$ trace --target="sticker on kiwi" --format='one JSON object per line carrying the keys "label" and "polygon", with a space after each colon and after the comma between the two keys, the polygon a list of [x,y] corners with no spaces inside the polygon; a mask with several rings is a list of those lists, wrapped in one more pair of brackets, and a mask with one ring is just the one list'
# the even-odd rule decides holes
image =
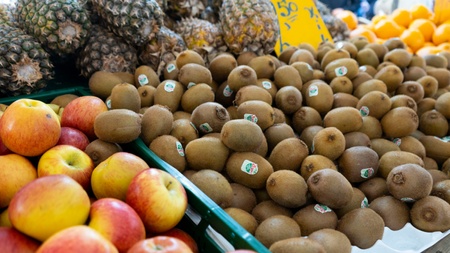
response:
{"label": "sticker on kiwi", "polygon": [[416,201],[412,198],[408,197],[404,197],[404,198],[399,199],[404,202],[411,203]]}
{"label": "sticker on kiwi", "polygon": [[309,97],[313,97],[318,95],[319,91],[318,86],[316,85],[310,85],[310,88],[309,86],[308,91]]}
{"label": "sticker on kiwi", "polygon": [[446,137],[442,137],[442,141],[446,142],[450,142],[450,136],[444,136]]}
{"label": "sticker on kiwi", "polygon": [[331,212],[333,210],[331,209],[327,206],[323,204],[317,204],[314,206],[314,210],[318,212],[323,213]]}
{"label": "sticker on kiwi", "polygon": [[228,86],[230,85],[226,85],[226,86],[223,91],[223,94],[225,97],[229,97],[233,94],[233,90]]}
{"label": "sticker on kiwi", "polygon": [[197,127],[191,122],[189,122],[190,124],[194,129],[197,134],[198,132]]}
{"label": "sticker on kiwi", "polygon": [[363,168],[365,169],[361,169],[360,173],[361,177],[366,179],[372,176],[373,174],[374,176],[374,169],[372,168]]}
{"label": "sticker on kiwi", "polygon": [[138,81],[141,86],[143,86],[149,83],[149,81],[146,75],[144,74],[140,74],[138,77]]}
{"label": "sticker on kiwi", "polygon": [[244,114],[244,119],[245,119],[254,123],[257,123],[258,121],[258,119],[256,115],[252,114]]}
{"label": "sticker on kiwi", "polygon": [[209,133],[213,131],[212,127],[207,123],[202,123],[204,124],[200,124],[199,127],[201,131],[205,133]]}
{"label": "sticker on kiwi", "polygon": [[164,90],[167,92],[173,92],[175,88],[175,83],[171,82],[166,82],[164,85]]}
{"label": "sticker on kiwi", "polygon": [[361,203],[361,208],[365,208],[369,207],[369,202],[367,198],[365,196]]}
{"label": "sticker on kiwi", "polygon": [[401,139],[399,138],[395,138],[393,139],[393,143],[394,143],[398,146],[402,145],[401,144]]}
{"label": "sticker on kiwi", "polygon": [[310,64],[306,63],[307,68],[311,71],[313,71],[314,70]]}
{"label": "sticker on kiwi", "polygon": [[271,89],[272,87],[272,83],[268,81],[264,81],[261,83],[264,88],[267,89]]}
{"label": "sticker on kiwi", "polygon": [[249,160],[244,160],[241,166],[241,171],[242,171],[250,175],[254,175],[258,173],[258,167],[257,163],[255,163]]}
{"label": "sticker on kiwi", "polygon": [[184,150],[182,144],[178,141],[176,142],[176,146],[177,152],[178,152],[180,156],[184,157],[185,155]]}
{"label": "sticker on kiwi", "polygon": [[341,41],[336,44],[336,49],[342,49],[344,47],[344,43]]}
{"label": "sticker on kiwi", "polygon": [[193,82],[189,82],[187,86],[187,89],[191,88],[191,87],[196,85],[197,84]]}
{"label": "sticker on kiwi", "polygon": [[106,101],[106,105],[108,109],[111,109],[111,99],[107,99]]}
{"label": "sticker on kiwi", "polygon": [[171,63],[172,64],[168,64],[166,69],[168,73],[170,73],[176,69],[176,66],[175,65]]}
{"label": "sticker on kiwi", "polygon": [[364,117],[369,115],[370,111],[370,109],[366,106],[362,106],[359,111],[360,111],[361,116],[362,116]]}
{"label": "sticker on kiwi", "polygon": [[335,73],[337,77],[343,76],[347,74],[348,70],[345,66],[343,66],[335,68]]}
{"label": "sticker on kiwi", "polygon": [[365,66],[360,66],[359,69],[360,70],[365,72],[366,70],[367,72],[367,67]]}

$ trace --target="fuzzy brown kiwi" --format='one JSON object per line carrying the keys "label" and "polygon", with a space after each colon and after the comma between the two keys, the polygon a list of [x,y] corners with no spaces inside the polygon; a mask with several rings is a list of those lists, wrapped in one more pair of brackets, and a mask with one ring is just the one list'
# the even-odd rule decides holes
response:
{"label": "fuzzy brown kiwi", "polygon": [[254,235],[255,231],[258,226],[258,224],[256,220],[249,212],[239,208],[233,207],[229,207],[224,209],[225,212],[248,232],[253,235]]}
{"label": "fuzzy brown kiwi", "polygon": [[249,120],[256,123],[263,131],[274,124],[274,112],[273,107],[269,104],[265,102],[257,100],[250,100],[244,102],[238,106],[237,111],[239,118]]}
{"label": "fuzzy brown kiwi", "polygon": [[325,54],[332,49],[334,49],[334,47],[332,46],[328,46],[326,47],[322,47],[317,49],[317,53],[316,60],[320,63],[322,60]]}
{"label": "fuzzy brown kiwi", "polygon": [[313,80],[314,70],[311,65],[305,62],[295,62],[289,65],[293,67],[298,71],[298,74],[299,72],[303,84],[309,81]]}
{"label": "fuzzy brown kiwi", "polygon": [[293,53],[299,49],[298,47],[294,46],[288,46],[278,55],[278,59],[282,62],[286,64],[288,64],[291,57]]}
{"label": "fuzzy brown kiwi", "polygon": [[382,44],[374,43],[373,42],[368,44],[363,48],[366,49],[370,49],[374,51],[378,58],[379,62],[382,62],[384,58],[384,55],[389,51],[387,47],[386,46]]}
{"label": "fuzzy brown kiwi", "polygon": [[285,123],[277,123],[267,128],[264,132],[268,145],[269,152],[270,151],[281,141],[288,138],[296,137],[295,133],[292,127],[289,125]]}
{"label": "fuzzy brown kiwi", "polygon": [[364,208],[368,207],[369,205],[368,201],[364,194],[359,188],[353,187],[353,194],[352,198],[347,205],[338,209],[335,209],[335,213],[337,214],[338,218],[342,218],[345,214],[355,209]]}
{"label": "fuzzy brown kiwi", "polygon": [[332,89],[329,85],[324,82],[315,82],[308,87],[307,95],[303,97],[306,105],[315,109],[320,114],[325,114],[332,108],[333,104],[333,93]]}
{"label": "fuzzy brown kiwi", "polygon": [[212,76],[210,71],[207,67],[194,63],[187,63],[180,68],[178,76],[178,81],[187,88],[189,88],[194,85],[200,83],[204,83],[210,85],[212,84]]}
{"label": "fuzzy brown kiwi", "polygon": [[342,59],[337,59],[327,64],[327,65],[323,71],[325,75],[325,80],[330,81],[334,78],[338,76],[344,76],[344,75],[350,78],[351,79],[355,77],[359,72],[359,67],[358,63],[355,59],[351,58],[340,58]]}
{"label": "fuzzy brown kiwi", "polygon": [[392,62],[388,61],[384,61],[380,63],[376,69],[378,70],[376,71],[379,71],[383,68],[387,66],[397,66]]}
{"label": "fuzzy brown kiwi", "polygon": [[173,119],[173,115],[171,111],[167,107],[157,104],[150,107],[146,110],[142,116],[142,131],[140,136],[145,144],[148,145],[157,137],[163,135],[170,134],[172,129]]}
{"label": "fuzzy brown kiwi", "polygon": [[398,37],[392,37],[394,38],[390,38],[383,42],[382,44],[387,47],[388,51],[390,51],[398,48],[402,49],[406,49],[406,44]]}
{"label": "fuzzy brown kiwi", "polygon": [[356,59],[359,65],[369,65],[374,67],[375,68],[379,65],[380,61],[375,51],[369,48],[364,48],[360,50],[359,50],[357,54],[355,59]]}
{"label": "fuzzy brown kiwi", "polygon": [[450,176],[450,158],[447,158],[442,164],[442,166],[440,167],[443,172],[444,172]]}
{"label": "fuzzy brown kiwi", "polygon": [[424,97],[428,97],[432,98],[436,93],[438,88],[438,82],[436,78],[432,76],[428,75],[426,75],[416,80],[418,82],[422,85],[424,92]]}
{"label": "fuzzy brown kiwi", "polygon": [[259,202],[256,205],[252,210],[251,213],[256,219],[259,223],[272,216],[277,215],[283,215],[288,217],[292,217],[293,213],[292,209],[283,206],[277,203],[271,199],[267,199]]}
{"label": "fuzzy brown kiwi", "polygon": [[285,65],[276,69],[274,75],[273,79],[276,86],[279,88],[286,86],[293,86],[300,90],[301,90],[303,82],[301,77],[299,71],[291,65]]}
{"label": "fuzzy brown kiwi", "polygon": [[[418,102],[417,105],[417,113],[420,120],[420,118],[424,113],[429,111],[434,110],[436,100],[432,98],[428,97],[425,97],[425,98]],[[420,126],[420,121],[419,123],[419,128]]]}
{"label": "fuzzy brown kiwi", "polygon": [[437,68],[447,68],[448,65],[447,58],[441,55],[435,54],[430,54],[428,55],[424,55],[423,57],[427,66],[429,66]]}
{"label": "fuzzy brown kiwi", "polygon": [[353,87],[352,92],[362,83],[366,81],[374,79],[373,78],[373,76],[372,76],[366,72],[358,71],[358,72],[355,77],[351,79]]}
{"label": "fuzzy brown kiwi", "polygon": [[269,157],[267,158],[269,162],[273,167],[274,171],[283,170],[291,170],[300,173],[300,169],[304,160],[309,154],[309,150],[306,144],[301,140],[295,137],[291,137],[285,139],[281,141],[274,147],[270,153]]}
{"label": "fuzzy brown kiwi", "polygon": [[416,81],[420,78],[427,75],[426,71],[422,68],[417,66],[410,66],[412,67],[407,67],[403,72],[404,77],[404,81]]}
{"label": "fuzzy brown kiwi", "polygon": [[359,99],[360,99],[366,94],[372,91],[380,91],[386,94],[388,93],[387,87],[385,83],[383,81],[376,79],[372,79],[364,82],[357,86],[353,91],[353,95]]}
{"label": "fuzzy brown kiwi", "polygon": [[221,84],[220,84],[215,92],[215,102],[216,102],[226,107],[233,105],[233,101],[235,100],[236,92],[231,89],[228,84],[228,81],[226,81]]}
{"label": "fuzzy brown kiwi", "polygon": [[197,52],[193,50],[187,49],[188,50],[184,50],[177,55],[175,61],[177,68],[180,69],[186,64],[190,63],[194,63],[199,65],[204,66],[206,65],[204,60],[202,56]]}
{"label": "fuzzy brown kiwi", "polygon": [[167,106],[172,112],[177,111],[180,105],[181,98],[186,89],[184,85],[177,81],[169,80],[163,80],[157,87],[154,96],[154,104],[159,104]]}
{"label": "fuzzy brown kiwi", "polygon": [[338,167],[340,172],[352,183],[357,183],[365,181],[370,178],[375,176],[378,170],[378,162],[379,158],[377,153],[372,149],[368,147],[360,146],[357,146],[346,149],[338,159]]}
{"label": "fuzzy brown kiwi", "polygon": [[259,224],[255,232],[255,238],[268,248],[276,242],[280,241],[284,239],[300,237],[301,235],[301,230],[299,225],[292,218],[282,215],[275,215],[267,218]]}
{"label": "fuzzy brown kiwi", "polygon": [[325,81],[316,79],[314,79],[312,80],[307,82],[302,85],[301,94],[302,92],[302,97],[305,98],[307,97],[305,96],[308,96],[309,87],[312,85],[315,85],[317,83],[323,83],[328,84]]}
{"label": "fuzzy brown kiwi", "polygon": [[270,252],[274,253],[293,252],[301,248],[303,253],[325,253],[326,251],[324,247],[319,243],[315,241],[305,237],[293,237],[295,238],[290,238],[278,241],[272,244],[269,248]]}
{"label": "fuzzy brown kiwi", "polygon": [[323,228],[312,233],[307,237],[321,244],[325,248],[326,252],[332,252],[351,253],[352,249],[352,246],[350,241],[345,234],[341,232],[336,230],[337,229]]}
{"label": "fuzzy brown kiwi", "polygon": [[104,71],[97,71],[93,73],[89,79],[88,84],[90,91],[93,95],[97,96],[103,99],[106,99],[111,93],[111,91],[115,85],[122,83],[123,83],[123,80],[119,77],[110,72]]}
{"label": "fuzzy brown kiwi", "polygon": [[340,92],[336,93],[334,93],[333,98],[333,109],[343,107],[351,107],[356,108],[357,105],[359,101],[359,99],[351,94]]}
{"label": "fuzzy brown kiwi", "polygon": [[341,131],[343,134],[356,131],[362,126],[363,120],[359,110],[353,107],[341,107],[333,109],[326,113],[323,119],[323,126],[327,128],[328,127],[334,127]]}
{"label": "fuzzy brown kiwi", "polygon": [[351,80],[346,76],[341,76],[333,79],[329,84],[332,89],[334,94],[338,93],[339,92],[351,94],[353,93],[353,85]]}
{"label": "fuzzy brown kiwi", "polygon": [[115,109],[103,112],[97,115],[94,122],[94,131],[97,138],[109,142],[122,144],[123,143],[128,143],[138,138],[141,133],[141,124],[142,120],[140,115],[137,113],[128,109]]}
{"label": "fuzzy brown kiwi", "polygon": [[185,148],[185,155],[187,163],[190,169],[197,170],[211,169],[220,172],[222,171],[228,158],[230,152],[229,148],[222,143],[221,139],[213,137],[204,137],[206,136],[192,140],[188,143]]}
{"label": "fuzzy brown kiwi", "polygon": [[238,65],[238,66],[243,65],[248,65],[248,62],[252,59],[258,56],[255,52],[249,51],[245,51],[247,52],[241,52],[236,58]]}
{"label": "fuzzy brown kiwi", "polygon": [[230,120],[224,124],[220,132],[220,136],[223,143],[229,148],[234,151],[243,152],[245,151],[250,152],[258,148],[263,140],[264,134],[260,127],[256,124],[252,122],[245,119],[234,119]]}
{"label": "fuzzy brown kiwi", "polygon": [[394,150],[393,151],[389,151],[380,156],[379,162],[378,175],[386,179],[393,168],[403,164],[413,164],[411,163],[418,165],[422,167],[424,166],[423,160],[418,156],[415,154],[405,151],[398,150],[398,151]]}
{"label": "fuzzy brown kiwi", "polygon": [[177,67],[176,59],[171,61],[169,61],[165,67],[162,72],[164,80],[173,80],[177,81],[179,72],[179,67]]}
{"label": "fuzzy brown kiwi", "polygon": [[317,56],[317,51],[315,47],[311,44],[307,42],[303,42],[299,44],[298,43],[297,48],[302,49],[308,50],[313,56],[315,59]]}
{"label": "fuzzy brown kiwi", "polygon": [[394,95],[390,98],[391,102],[391,109],[397,108],[400,107],[406,107],[411,109],[416,112],[417,110],[417,104],[415,100],[411,97],[407,95],[401,94],[396,94],[398,95]]}
{"label": "fuzzy brown kiwi", "polygon": [[121,146],[118,144],[105,141],[98,139],[94,139],[96,140],[91,141],[86,147],[84,151],[92,160],[95,166],[97,166],[97,165],[105,160],[113,154],[117,152],[121,152],[122,150]]}
{"label": "fuzzy brown kiwi", "polygon": [[310,149],[312,146],[313,137],[314,137],[316,133],[324,128],[322,125],[313,125],[305,127],[305,129],[301,131],[301,133],[299,137],[307,146]]}
{"label": "fuzzy brown kiwi", "polygon": [[338,218],[335,211],[326,206],[322,204],[309,204],[303,207],[302,207],[297,211],[293,214],[292,218],[300,225],[302,231],[302,236],[308,236],[312,233],[321,229],[328,228],[335,229],[338,221]]}
{"label": "fuzzy brown kiwi", "polygon": [[74,99],[79,97],[78,95],[74,94],[62,94],[64,95],[59,95],[55,97],[48,103],[53,104],[54,104],[58,105],[63,108],[67,106],[67,104],[71,102]]}
{"label": "fuzzy brown kiwi", "polygon": [[[215,202],[219,206],[224,209],[230,207],[232,202],[233,196],[233,191],[231,186],[227,179],[223,175],[218,172],[213,170],[206,169],[197,172],[191,176],[191,182],[196,186]],[[214,182],[214,187],[211,187],[211,182]]]}
{"label": "fuzzy brown kiwi", "polygon": [[[393,108],[384,115],[380,120],[385,136],[395,138],[406,136],[410,134],[418,128],[419,123],[419,119],[416,112],[412,108],[402,106],[402,107]],[[401,119],[401,121],[398,120]]]}
{"label": "fuzzy brown kiwi", "polygon": [[229,157],[227,161],[225,166],[225,170],[230,179],[234,182],[239,183],[243,185],[253,189],[257,189],[264,188],[266,184],[267,179],[273,172],[273,168],[271,164],[265,158],[260,155],[253,152],[233,152]]}
{"label": "fuzzy brown kiwi", "polygon": [[450,108],[450,92],[446,92],[438,97],[436,100],[435,107],[435,109],[443,115],[446,119],[450,120],[450,110],[447,108]]}
{"label": "fuzzy brown kiwi", "polygon": [[191,121],[197,129],[201,135],[208,133],[216,132],[220,132],[224,124],[230,120],[230,117],[225,107],[220,104],[216,102],[206,102],[197,106],[193,111],[191,117]]}
{"label": "fuzzy brown kiwi", "polygon": [[236,92],[234,103],[235,106],[238,106],[243,103],[250,100],[260,100],[265,102],[271,105],[273,100],[272,95],[265,89],[259,86],[255,85],[249,85],[241,88]]}
{"label": "fuzzy brown kiwi", "polygon": [[351,58],[350,54],[347,50],[340,48],[335,48],[330,50],[323,56],[323,57],[321,60],[321,68],[324,70],[329,63],[337,59],[347,58]]}
{"label": "fuzzy brown kiwi", "polygon": [[136,112],[138,112],[141,107],[140,96],[136,86],[128,83],[120,83],[115,86],[111,91],[110,102],[110,109],[127,109]]}
{"label": "fuzzy brown kiwi", "polygon": [[433,159],[429,157],[425,156],[423,159],[424,164],[424,168],[428,170],[438,170],[439,168],[439,167],[436,161]]}
{"label": "fuzzy brown kiwi", "polygon": [[363,192],[367,199],[370,204],[374,199],[375,199],[382,196],[389,195],[389,191],[388,191],[386,183],[386,179],[383,178],[378,176],[375,176],[359,184],[357,187]]}
{"label": "fuzzy brown kiwi", "polygon": [[438,82],[438,88],[445,88],[449,85],[450,79],[450,70],[449,70],[445,68],[429,68],[425,71],[427,71],[427,74],[436,78]]}
{"label": "fuzzy brown kiwi", "polygon": [[382,81],[386,84],[387,88],[388,91],[391,92],[395,91],[399,85],[403,82],[404,78],[404,76],[402,70],[397,66],[393,64],[390,65],[382,68],[375,74],[374,78]]}
{"label": "fuzzy brown kiwi", "polygon": [[203,83],[199,83],[192,86],[186,90],[183,94],[181,98],[180,105],[183,110],[189,113],[192,113],[195,108],[201,104],[208,102],[214,102],[215,98],[215,94],[214,92],[208,84]]}
{"label": "fuzzy brown kiwi", "polygon": [[[306,203],[307,199],[307,194],[308,188],[306,182],[302,176],[295,171],[282,169],[282,170],[275,171],[267,178],[266,185],[266,190],[270,197],[277,203],[283,206],[290,208],[298,208],[302,206]],[[297,194],[290,194],[285,190],[287,189],[291,190]]]}
{"label": "fuzzy brown kiwi", "polygon": [[285,114],[289,115],[292,114],[298,110],[302,106],[303,98],[301,93],[300,90],[293,86],[285,86],[280,88],[279,88],[275,96],[275,104],[278,109],[282,110]]}
{"label": "fuzzy brown kiwi", "polygon": [[363,49],[365,46],[369,44],[369,42],[367,38],[363,36],[357,36],[350,39],[350,40],[357,48],[359,50]]}
{"label": "fuzzy brown kiwi", "polygon": [[257,81],[257,75],[255,70],[249,66],[247,65],[239,65],[230,72],[227,79],[228,86],[229,86],[231,90],[236,91],[240,89],[242,87],[249,85],[255,85]]}
{"label": "fuzzy brown kiwi", "polygon": [[450,203],[450,179],[446,174],[446,178],[443,178],[443,180],[434,183],[430,195],[438,197],[444,200],[449,203]]}
{"label": "fuzzy brown kiwi", "polygon": [[231,105],[233,106],[229,106],[225,109],[227,109],[228,113],[230,116],[230,120],[233,119],[238,119],[239,117],[237,113],[237,106]]}
{"label": "fuzzy brown kiwi", "polygon": [[[444,172],[440,170],[438,169],[440,168],[434,168],[430,169],[426,167],[424,167],[430,174],[432,176],[433,180],[433,186],[432,191],[430,194],[430,195],[434,195],[433,193],[435,185],[438,183],[439,183],[442,181],[449,179],[449,176]],[[450,203],[448,198],[445,200]]]}
{"label": "fuzzy brown kiwi", "polygon": [[411,208],[410,212],[411,220],[412,225],[420,230],[427,232],[432,232],[439,231],[443,232],[450,229],[450,212],[447,211],[450,210],[450,204],[444,200],[438,197],[434,196],[427,196],[415,202]]}
{"label": "fuzzy brown kiwi", "polygon": [[371,140],[377,138],[381,138],[383,134],[381,125],[380,121],[376,118],[371,116],[364,116],[363,119],[363,124],[361,128],[357,130],[367,135]]}
{"label": "fuzzy brown kiwi", "polygon": [[222,53],[213,58],[210,62],[208,67],[211,73],[212,77],[212,79],[218,83],[223,83],[226,79],[227,81],[228,76],[232,69],[233,69],[238,66],[236,58],[231,54],[227,53]]}
{"label": "fuzzy brown kiwi", "polygon": [[445,58],[446,58],[448,64],[447,64],[446,68],[449,69],[450,69],[450,56],[449,52],[443,51],[439,52],[438,51],[437,55],[441,56]]}
{"label": "fuzzy brown kiwi", "polygon": [[273,59],[267,55],[262,55],[254,58],[249,61],[247,65],[256,71],[257,78],[263,78],[272,79],[275,71],[276,71],[276,65]]}
{"label": "fuzzy brown kiwi", "polygon": [[137,68],[136,69],[134,73],[134,84],[137,88],[145,85],[149,85],[154,87],[156,88],[160,82],[160,78],[159,77],[154,69],[147,65],[142,65]]}
{"label": "fuzzy brown kiwi", "polygon": [[257,201],[256,196],[252,189],[237,183],[230,183],[231,187],[233,191],[233,198],[230,207],[240,208],[241,209],[250,213],[257,204]]}
{"label": "fuzzy brown kiwi", "polygon": [[308,50],[299,48],[299,49],[294,52],[293,53],[290,58],[289,61],[288,65],[290,65],[295,62],[305,62],[309,64],[309,65],[313,65],[315,58],[313,54]]}
{"label": "fuzzy brown kiwi", "polygon": [[332,169],[337,171],[337,167],[334,162],[334,161],[322,155],[318,155],[312,154],[305,157],[302,162],[300,170],[300,174],[306,179],[304,180],[308,180],[311,175],[317,171],[328,168]]}
{"label": "fuzzy brown kiwi", "polygon": [[180,119],[173,120],[172,128],[171,129],[170,134],[178,139],[184,148],[191,141],[196,139],[200,137],[197,130],[194,126],[189,119],[180,118]]}
{"label": "fuzzy brown kiwi", "polygon": [[149,148],[153,152],[164,161],[182,173],[186,168],[186,160],[184,150],[181,144],[176,137],[169,135],[162,135],[157,137],[150,143]]}
{"label": "fuzzy brown kiwi", "polygon": [[405,137],[401,137],[399,140],[395,140],[399,143],[398,145],[400,149],[400,150],[409,152],[415,154],[421,158],[422,159],[426,156],[426,152],[425,148],[421,142],[416,138],[412,136],[403,136]]}
{"label": "fuzzy brown kiwi", "polygon": [[135,82],[134,75],[133,73],[127,72],[113,72],[113,75],[115,75],[122,79],[123,81],[124,82],[129,83],[138,87]]}
{"label": "fuzzy brown kiwi", "polygon": [[181,110],[178,110],[173,113],[174,120],[181,119],[186,119],[190,120],[191,116],[191,113],[186,112]]}
{"label": "fuzzy brown kiwi", "polygon": [[[427,170],[421,166],[416,164],[407,163],[395,167],[390,171],[386,179],[386,183],[389,191],[392,196],[400,200],[405,201],[416,201],[430,194],[432,189],[433,181],[431,176]],[[416,190],[420,188],[420,191]]]}
{"label": "fuzzy brown kiwi", "polygon": [[359,146],[368,147],[370,148],[371,146],[371,141],[367,134],[363,133],[364,132],[354,131],[356,132],[351,132],[344,134],[346,145],[346,149],[353,147]]}
{"label": "fuzzy brown kiwi", "polygon": [[409,63],[408,67],[419,67],[425,70],[426,66],[426,64],[424,58],[418,55],[414,54],[412,57],[410,64]]}
{"label": "fuzzy brown kiwi", "polygon": [[[425,135],[419,138],[419,139],[424,146],[426,151],[427,156],[433,159],[440,165],[444,166],[444,162],[450,157],[450,142],[444,140],[435,136]],[[442,167],[443,172],[445,167]]]}
{"label": "fuzzy brown kiwi", "polygon": [[286,123],[290,125],[290,118],[287,118],[287,117],[283,111],[275,107],[273,107],[274,111],[274,124],[281,123]]}
{"label": "fuzzy brown kiwi", "polygon": [[351,58],[355,58],[357,54],[358,50],[358,49],[354,44],[349,41],[343,40],[336,42],[335,44],[335,48],[338,49],[343,49],[349,52]]}
{"label": "fuzzy brown kiwi", "polygon": [[[278,89],[274,81],[273,81],[269,79],[264,78],[260,79],[257,79],[257,81],[256,86],[260,87],[268,91],[272,98],[273,99],[275,98],[276,93]],[[273,102],[273,100],[271,101]]]}
{"label": "fuzzy brown kiwi", "polygon": [[381,156],[390,151],[401,151],[399,146],[395,143],[394,142],[384,138],[378,137],[379,138],[375,138],[371,139],[371,147],[378,155],[381,159]]}
{"label": "fuzzy brown kiwi", "polygon": [[408,205],[404,202],[389,195],[383,196],[376,198],[370,202],[369,208],[376,212],[382,217],[386,227],[387,227],[394,231],[400,230],[402,228],[410,221],[410,209]]}
{"label": "fuzzy brown kiwi", "polygon": [[308,188],[312,196],[316,201],[329,207],[332,209],[341,208],[348,204],[351,200],[353,193],[353,189],[351,184],[341,173],[336,170],[328,168],[325,168],[314,172],[311,174],[307,181]]}
{"label": "fuzzy brown kiwi", "polygon": [[359,72],[367,73],[368,74],[372,77],[374,77],[377,72],[377,69],[370,65],[363,65],[359,67]]}
{"label": "fuzzy brown kiwi", "polygon": [[415,81],[404,81],[396,90],[396,94],[402,94],[407,95],[413,98],[416,102],[416,103],[423,99],[424,97],[424,91],[423,87],[419,82]]}
{"label": "fuzzy brown kiwi", "polygon": [[314,136],[312,145],[311,150],[312,148],[312,154],[319,154],[327,157],[332,160],[336,159],[344,152],[345,148],[345,138],[342,132],[338,128],[334,127],[326,127],[321,130]]}
{"label": "fuzzy brown kiwi", "polygon": [[139,94],[140,100],[140,106],[141,108],[145,107],[149,107],[153,105],[154,103],[154,95],[156,91],[156,88],[153,86],[149,85],[145,85],[137,88],[137,90]]}

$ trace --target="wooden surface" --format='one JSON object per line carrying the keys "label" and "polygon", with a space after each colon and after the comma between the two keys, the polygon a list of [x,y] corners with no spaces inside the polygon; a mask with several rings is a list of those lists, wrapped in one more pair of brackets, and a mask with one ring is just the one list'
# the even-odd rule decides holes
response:
{"label": "wooden surface", "polygon": [[421,253],[450,253],[450,234],[449,234],[436,243],[436,244]]}

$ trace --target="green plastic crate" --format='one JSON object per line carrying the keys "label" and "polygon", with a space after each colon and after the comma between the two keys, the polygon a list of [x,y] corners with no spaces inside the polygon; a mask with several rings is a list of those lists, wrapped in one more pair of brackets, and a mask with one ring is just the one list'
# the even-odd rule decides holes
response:
{"label": "green plastic crate", "polygon": [[[200,252],[205,253],[218,253],[230,251],[236,249],[250,249],[260,253],[269,253],[270,251],[233,219],[221,208],[192,183],[180,172],[160,158],[147,147],[140,138],[130,143],[121,145],[124,150],[137,155],[143,159],[152,167],[161,169],[168,172],[180,181],[184,187],[188,196],[189,206],[183,218],[179,224],[179,227],[188,232],[197,241]],[[1,98],[0,104],[9,104],[21,98],[29,98],[39,100],[48,103],[54,98],[60,95],[67,94],[73,94],[81,96],[91,94],[87,87],[69,85],[68,88],[45,90],[29,95]],[[58,81],[57,85],[65,85]]]}

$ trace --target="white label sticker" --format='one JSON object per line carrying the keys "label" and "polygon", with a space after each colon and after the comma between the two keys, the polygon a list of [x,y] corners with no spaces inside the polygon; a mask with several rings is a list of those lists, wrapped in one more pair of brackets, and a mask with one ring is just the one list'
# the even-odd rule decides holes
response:
{"label": "white label sticker", "polygon": [[318,87],[316,85],[312,85],[308,88],[309,94],[308,92],[309,96],[310,97],[317,96],[318,94]]}
{"label": "white label sticker", "polygon": [[207,123],[202,123],[204,124],[199,125],[200,130],[205,133],[209,133],[213,131],[212,127]]}
{"label": "white label sticker", "polygon": [[178,140],[176,143],[176,148],[178,152],[180,155],[180,156],[184,157],[185,155],[184,150],[182,145]]}
{"label": "white label sticker", "polygon": [[314,210],[321,213],[325,213],[333,211],[327,206],[322,204],[317,204],[314,206]]}
{"label": "white label sticker", "polygon": [[365,196],[361,203],[361,208],[365,208],[369,207],[369,203],[367,198]]}
{"label": "white label sticker", "polygon": [[108,109],[111,109],[111,99],[107,99],[106,101],[106,105]]}
{"label": "white label sticker", "polygon": [[164,90],[168,92],[173,92],[175,88],[175,83],[171,82],[166,82],[164,85]]}
{"label": "white label sticker", "polygon": [[361,169],[360,173],[361,177],[366,179],[370,177],[374,174],[374,169],[372,168],[363,168],[365,169]]}
{"label": "white label sticker", "polygon": [[268,81],[263,81],[262,84],[263,88],[267,89],[271,89],[272,85],[272,83]]}
{"label": "white label sticker", "polygon": [[335,72],[336,76],[342,76],[346,75],[348,71],[346,67],[344,66],[342,66],[337,68],[336,67]]}
{"label": "white label sticker", "polygon": [[393,141],[397,146],[400,146],[402,141],[401,142],[401,138],[394,138]]}
{"label": "white label sticker", "polygon": [[144,74],[140,74],[138,77],[138,81],[141,86],[143,86],[149,83],[149,81],[146,75]]}
{"label": "white label sticker", "polygon": [[257,123],[258,121],[258,119],[256,115],[252,114],[244,114],[244,119],[248,120],[252,122]]}
{"label": "white label sticker", "polygon": [[176,69],[176,66],[175,65],[171,63],[172,64],[168,64],[166,70],[167,68],[167,72],[170,73]]}
{"label": "white label sticker", "polygon": [[191,88],[191,87],[196,85],[197,84],[193,82],[189,82],[187,86],[187,89]]}
{"label": "white label sticker", "polygon": [[257,164],[253,162],[248,160],[244,160],[241,166],[241,171],[242,171],[250,175],[254,175],[258,173],[258,166]]}
{"label": "white label sticker", "polygon": [[227,84],[223,91],[223,95],[226,97],[230,97],[233,93],[233,89],[232,91],[228,85]]}
{"label": "white label sticker", "polygon": [[370,111],[370,110],[367,106],[363,106],[360,108],[360,112],[361,116],[362,116],[364,117],[369,115]]}

